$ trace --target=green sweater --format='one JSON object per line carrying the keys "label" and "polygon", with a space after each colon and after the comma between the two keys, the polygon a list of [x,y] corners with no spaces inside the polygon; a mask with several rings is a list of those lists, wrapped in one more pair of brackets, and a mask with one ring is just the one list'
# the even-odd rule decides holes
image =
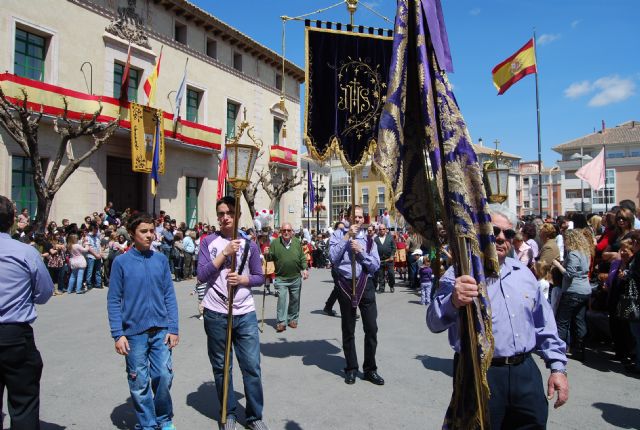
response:
{"label": "green sweater", "polygon": [[301,242],[298,238],[293,237],[288,249],[285,247],[281,238],[276,238],[271,242],[268,256],[268,260],[274,262],[276,278],[284,280],[291,280],[301,277],[300,272],[307,269],[306,258],[302,250]]}

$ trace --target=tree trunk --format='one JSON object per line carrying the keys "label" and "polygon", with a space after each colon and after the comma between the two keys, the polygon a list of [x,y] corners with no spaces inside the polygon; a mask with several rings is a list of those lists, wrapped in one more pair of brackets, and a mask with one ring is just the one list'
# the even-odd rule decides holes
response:
{"label": "tree trunk", "polygon": [[52,205],[53,197],[49,198],[36,192],[37,196],[37,208],[36,217],[33,226],[33,232],[45,232],[47,221],[49,217],[50,210]]}

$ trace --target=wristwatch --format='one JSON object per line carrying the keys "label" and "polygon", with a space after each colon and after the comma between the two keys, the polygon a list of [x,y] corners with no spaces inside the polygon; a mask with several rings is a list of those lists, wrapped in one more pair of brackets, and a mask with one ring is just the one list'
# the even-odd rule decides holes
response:
{"label": "wristwatch", "polygon": [[561,373],[567,376],[568,374],[566,369],[552,369],[551,372],[551,374],[556,373]]}

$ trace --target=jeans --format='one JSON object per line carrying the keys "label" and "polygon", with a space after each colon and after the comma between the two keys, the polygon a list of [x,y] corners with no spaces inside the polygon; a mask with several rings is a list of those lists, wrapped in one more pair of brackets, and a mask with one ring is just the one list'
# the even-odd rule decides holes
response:
{"label": "jeans", "polygon": [[[86,274],[86,280],[87,290],[93,287],[100,288],[102,283],[101,275],[102,263],[102,259],[87,258],[87,266],[85,276]],[[95,283],[91,281],[95,274]]]}
{"label": "jeans", "polygon": [[431,303],[431,299],[433,284],[432,282],[421,282],[421,298],[420,303],[423,305],[428,305]]}
{"label": "jeans", "polygon": [[167,329],[152,329],[137,335],[127,336],[130,349],[129,353],[125,358],[128,383],[137,418],[142,429],[149,430],[168,425],[171,421],[173,416],[172,402],[170,392],[173,376],[171,351],[164,342],[167,333]]}
{"label": "jeans", "polygon": [[72,269],[68,284],[67,293],[71,293],[75,285],[75,292],[78,293],[82,290],[82,285],[85,269],[86,268],[81,268],[77,269]]}
{"label": "jeans", "polygon": [[175,271],[175,267],[174,260],[171,256],[171,252],[172,248],[168,247],[162,246],[160,250],[167,258],[169,262],[170,271],[172,275],[173,275]]}
{"label": "jeans", "polygon": [[408,278],[408,287],[416,289],[418,285],[418,270],[417,257],[412,254],[407,255]]}
{"label": "jeans", "polygon": [[385,262],[381,262],[380,268],[377,273],[379,277],[378,280],[378,287],[379,291],[384,291],[385,287],[385,278],[386,276],[386,281],[391,289],[393,289],[395,285],[395,280],[394,265],[393,261],[387,261]]}
{"label": "jeans", "polygon": [[292,321],[297,322],[299,317],[300,301],[300,292],[302,281],[300,277],[291,281],[287,281],[276,278],[275,281],[275,287],[279,294],[277,304],[277,324],[286,324]]}
{"label": "jeans", "polygon": [[[262,412],[264,403],[260,363],[260,345],[258,333],[258,325],[255,311],[242,315],[234,315],[232,322],[232,350],[229,366],[229,386],[227,402],[227,416],[236,417],[236,400],[233,385],[232,371],[233,367],[233,348],[242,373],[245,392],[246,404],[245,414],[247,423],[262,419]],[[212,366],[218,399],[221,405],[223,397],[223,377],[227,322],[227,315],[206,309],[204,309],[204,325],[207,338],[208,355]]]}
{"label": "jeans", "polygon": [[590,296],[589,294],[580,294],[565,292],[561,296],[556,317],[558,333],[558,336],[566,343],[567,343],[570,326],[573,326],[575,330],[575,341],[582,342],[587,333],[586,314],[587,307]]}

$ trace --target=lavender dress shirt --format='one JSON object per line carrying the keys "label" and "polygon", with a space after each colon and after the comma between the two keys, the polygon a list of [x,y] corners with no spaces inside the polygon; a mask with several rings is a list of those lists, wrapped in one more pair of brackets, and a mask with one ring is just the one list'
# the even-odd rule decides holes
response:
{"label": "lavender dress shirt", "polygon": [[[339,274],[347,279],[352,279],[352,275],[351,258],[352,252],[349,245],[349,241],[344,240],[345,231],[338,229],[331,235],[329,246],[329,254],[332,264],[336,267]],[[373,242],[370,253],[365,252],[367,243],[366,234],[365,230],[360,230],[356,238],[362,248],[362,252],[356,254],[356,271],[356,278],[359,277],[363,267],[365,268],[369,278],[373,276],[380,266],[380,259],[375,242]]]}
{"label": "lavender dress shirt", "polygon": [[37,250],[31,246],[12,239],[7,233],[0,233],[0,324],[17,323],[31,323],[36,319],[37,315],[34,304],[43,304],[47,302],[53,293],[53,282]]}
{"label": "lavender dress shirt", "polygon": [[[488,278],[487,283],[488,293],[491,305],[493,334],[495,341],[494,357],[508,357],[532,351],[542,357],[547,367],[553,369],[564,369],[567,363],[565,343],[558,337],[557,328],[551,307],[537,286],[536,280],[529,269],[517,260],[507,257],[501,266],[500,277]],[[449,341],[455,351],[459,351],[458,312],[452,302],[452,293],[455,282],[454,267],[450,267],[441,279],[437,295],[427,310],[427,325],[432,332],[441,332],[448,329]]]}

